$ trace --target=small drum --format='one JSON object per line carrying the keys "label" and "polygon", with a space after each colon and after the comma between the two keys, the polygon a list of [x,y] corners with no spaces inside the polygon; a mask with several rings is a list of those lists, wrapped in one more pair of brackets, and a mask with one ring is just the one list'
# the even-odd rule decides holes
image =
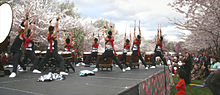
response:
{"label": "small drum", "polygon": [[40,56],[41,52],[42,51],[36,50],[35,49],[35,54],[38,56]]}
{"label": "small drum", "polygon": [[48,51],[41,51],[39,55],[39,57],[43,57],[46,53]]}
{"label": "small drum", "polygon": [[100,56],[105,52],[102,51],[100,52],[98,52],[98,56]]}
{"label": "small drum", "polygon": [[35,54],[40,54],[41,52],[42,51],[36,50],[35,49]]}
{"label": "small drum", "polygon": [[67,51],[61,52],[62,55],[66,55],[71,54],[71,52]]}
{"label": "small drum", "polygon": [[131,56],[132,54],[132,52],[126,52],[128,53],[126,54]]}
{"label": "small drum", "polygon": [[61,54],[64,58],[69,57],[73,56],[72,55],[72,52],[66,51],[62,52]]}
{"label": "small drum", "polygon": [[90,55],[92,53],[90,52],[84,52],[84,55]]}
{"label": "small drum", "polygon": [[46,54],[47,51],[42,51],[41,54]]}
{"label": "small drum", "polygon": [[122,52],[116,52],[117,55],[122,55],[124,53]]}

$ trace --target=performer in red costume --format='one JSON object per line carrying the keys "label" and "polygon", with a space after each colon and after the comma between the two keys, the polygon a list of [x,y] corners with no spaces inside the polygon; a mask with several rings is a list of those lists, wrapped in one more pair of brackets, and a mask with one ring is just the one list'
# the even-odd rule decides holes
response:
{"label": "performer in red costume", "polygon": [[68,75],[68,73],[64,72],[64,60],[62,56],[58,54],[57,43],[58,39],[57,34],[58,36],[57,31],[58,33],[58,27],[59,17],[58,15],[55,26],[51,26],[52,18],[49,22],[48,37],[48,43],[49,41],[48,48],[48,49],[44,59],[43,59],[42,63],[45,63],[49,61],[47,60],[51,57],[54,57],[58,62],[60,64],[59,68],[60,66],[60,74],[63,75]]}
{"label": "performer in red costume", "polygon": [[69,34],[67,37],[65,35],[65,43],[64,41],[65,47],[64,45],[65,51],[67,51],[72,52],[73,46],[74,45],[74,41],[73,40],[71,44],[71,40]]}
{"label": "performer in red costume", "polygon": [[19,61],[21,57],[22,53],[21,50],[21,46],[24,40],[22,36],[23,33],[26,34],[28,27],[29,12],[26,12],[25,17],[26,15],[26,19],[23,20],[18,29],[18,33],[19,32],[17,36],[16,36],[14,41],[11,47],[11,52],[13,55],[11,59],[12,59],[13,65],[13,70],[10,76],[8,77],[12,78],[16,77],[17,73],[17,68],[19,63],[20,63],[21,66],[24,68],[23,64],[21,64],[21,62],[20,62]]}
{"label": "performer in red costume", "polygon": [[142,57],[141,53],[140,52],[141,37],[140,22],[139,20],[139,35],[137,35],[137,38],[135,34],[136,30],[136,20],[135,22],[134,33],[134,37],[132,50],[132,54],[130,58],[129,67],[126,68],[126,70],[131,70],[132,66],[133,59],[137,56],[138,56],[138,57],[142,62],[145,67],[145,69],[149,69],[148,68],[145,62]]}
{"label": "performer in red costume", "polygon": [[[32,22],[30,22],[28,27],[29,27],[27,31],[27,35],[22,34],[22,36],[24,40],[25,55],[23,62],[27,62],[27,59],[31,59],[32,63],[34,64],[33,67],[34,71],[33,69],[33,73],[41,73],[41,71],[39,71],[39,67],[38,60],[37,56],[35,55],[34,48],[34,43],[33,36],[36,30],[36,24],[35,26],[36,20],[34,20],[33,23],[33,32],[31,32],[31,26]],[[25,69],[27,68],[22,68]]]}
{"label": "performer in red costume", "polygon": [[[99,68],[99,64],[102,59],[103,61],[103,59],[108,57],[112,57],[114,61],[115,61],[118,66],[119,64],[120,69],[124,72],[125,72],[125,68],[124,70],[123,68],[119,61],[116,57],[116,53],[114,47],[113,40],[114,42],[114,31],[112,26],[110,22],[110,24],[111,29],[112,30],[108,31],[108,35],[105,34],[106,25],[104,25],[104,29],[103,34],[105,38],[105,51],[99,59],[97,60],[96,67],[96,68],[92,71],[97,72]],[[113,53],[114,51],[114,55]]]}
{"label": "performer in red costume", "polygon": [[125,66],[128,67],[129,67],[127,63],[126,65],[127,61],[126,59],[127,53],[128,52],[130,51],[131,41],[131,32],[130,35],[130,39],[126,39],[126,33],[125,31],[124,44],[123,54],[120,56],[119,61],[123,61],[124,64],[125,62]]}
{"label": "performer in red costume", "polygon": [[[163,52],[162,48],[163,44],[162,41],[163,43],[163,38],[161,28],[160,29],[156,29],[158,30],[157,37],[157,42],[154,52],[155,52],[152,58],[152,66],[149,68],[156,68],[155,59],[158,55],[162,60],[164,63],[164,65],[167,65],[166,59],[164,58],[163,57]],[[159,33],[160,31],[160,35],[159,37]]]}
{"label": "performer in red costume", "polygon": [[94,58],[97,59],[98,49],[100,42],[100,37],[98,33],[98,38],[94,38],[94,34],[93,32],[92,43],[92,48],[91,55],[87,56],[85,62],[87,64],[88,64],[92,57],[96,57]]}

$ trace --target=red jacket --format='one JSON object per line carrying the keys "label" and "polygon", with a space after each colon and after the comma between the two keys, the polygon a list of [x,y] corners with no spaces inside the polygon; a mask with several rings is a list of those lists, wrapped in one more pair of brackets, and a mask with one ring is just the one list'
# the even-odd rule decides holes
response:
{"label": "red jacket", "polygon": [[177,91],[176,95],[186,95],[186,88],[184,79],[179,79],[178,84],[174,87],[178,90]]}

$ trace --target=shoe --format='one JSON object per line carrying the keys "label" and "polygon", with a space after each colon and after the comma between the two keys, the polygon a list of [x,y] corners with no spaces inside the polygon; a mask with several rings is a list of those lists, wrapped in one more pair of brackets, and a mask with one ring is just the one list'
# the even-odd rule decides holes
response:
{"label": "shoe", "polygon": [[124,70],[132,70],[130,69],[132,68],[128,67]]}
{"label": "shoe", "polygon": [[13,65],[8,65],[9,68],[13,68]]}
{"label": "shoe", "polygon": [[148,68],[149,67],[145,67],[146,71]]}
{"label": "shoe", "polygon": [[24,68],[20,68],[19,67],[18,72],[25,72],[27,70],[22,69]]}
{"label": "shoe", "polygon": [[157,68],[155,66],[151,66],[150,68]]}
{"label": "shoe", "polygon": [[124,69],[122,69],[122,72],[126,72],[126,70]]}
{"label": "shoe", "polygon": [[91,71],[98,72],[98,68],[96,68],[93,70]]}
{"label": "shoe", "polygon": [[117,65],[115,65],[115,67],[120,67]]}
{"label": "shoe", "polygon": [[79,63],[75,65],[78,66],[76,67],[80,66],[80,63]]}
{"label": "shoe", "polygon": [[42,72],[40,71],[36,69],[35,70],[34,68],[33,73],[40,74]]}
{"label": "shoe", "polygon": [[9,77],[10,78],[14,78],[16,75],[16,73],[14,72],[12,72]]}
{"label": "shoe", "polygon": [[81,63],[82,67],[83,66],[87,65],[85,63]]}
{"label": "shoe", "polygon": [[68,75],[68,73],[64,72],[60,72],[60,75]]}
{"label": "shoe", "polygon": [[17,67],[18,70],[22,68],[21,67],[19,64]]}

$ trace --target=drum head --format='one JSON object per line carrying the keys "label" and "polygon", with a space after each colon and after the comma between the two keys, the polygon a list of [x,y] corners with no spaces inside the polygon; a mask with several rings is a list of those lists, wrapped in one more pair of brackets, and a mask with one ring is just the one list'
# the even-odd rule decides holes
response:
{"label": "drum head", "polygon": [[7,3],[2,3],[0,6],[0,43],[1,43],[5,40],[9,33],[11,29],[12,23],[12,18],[13,20],[12,16],[13,18],[12,10],[11,6]]}

